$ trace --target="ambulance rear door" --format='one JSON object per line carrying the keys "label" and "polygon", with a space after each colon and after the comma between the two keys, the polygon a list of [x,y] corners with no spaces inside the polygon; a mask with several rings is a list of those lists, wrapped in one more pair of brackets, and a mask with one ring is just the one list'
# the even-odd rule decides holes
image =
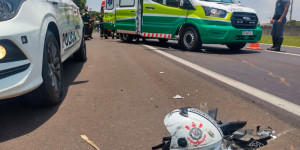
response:
{"label": "ambulance rear door", "polygon": [[104,18],[106,20],[103,20],[107,23],[107,27],[105,27],[105,28],[113,30],[114,29],[115,21],[116,23],[115,16],[116,10],[116,6],[115,2],[118,2],[114,0],[106,0],[105,3]]}

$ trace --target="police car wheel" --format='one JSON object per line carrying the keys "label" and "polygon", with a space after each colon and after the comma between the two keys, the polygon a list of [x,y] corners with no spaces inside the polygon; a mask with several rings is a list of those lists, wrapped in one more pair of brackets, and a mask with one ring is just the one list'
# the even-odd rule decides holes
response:
{"label": "police car wheel", "polygon": [[133,38],[133,36],[129,34],[121,34],[121,40],[124,42],[128,43],[132,42]]}
{"label": "police car wheel", "polygon": [[240,50],[245,47],[246,43],[242,42],[238,42],[240,43],[235,43],[227,44],[226,46],[231,50],[237,51]]}
{"label": "police car wheel", "polygon": [[182,31],[180,35],[180,39],[179,44],[184,50],[195,51],[199,49],[200,49],[202,44],[197,31],[194,27],[190,26],[187,27]]}
{"label": "police car wheel", "polygon": [[81,46],[80,47],[73,55],[74,59],[77,61],[83,62],[87,61],[86,50],[86,45],[85,38],[82,38]]}
{"label": "police car wheel", "polygon": [[55,36],[51,31],[47,31],[45,40],[43,57],[42,64],[42,73],[43,83],[34,91],[30,93],[29,94],[29,102],[31,105],[38,106],[47,106],[54,105],[60,102],[61,100],[62,93],[63,89],[63,69],[61,61],[60,50],[60,48],[57,40]]}

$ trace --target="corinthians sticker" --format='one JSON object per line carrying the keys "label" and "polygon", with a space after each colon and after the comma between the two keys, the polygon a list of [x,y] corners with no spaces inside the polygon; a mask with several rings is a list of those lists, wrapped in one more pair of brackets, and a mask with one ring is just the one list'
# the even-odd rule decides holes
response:
{"label": "corinthians sticker", "polygon": [[189,141],[194,144],[197,145],[199,145],[204,142],[206,138],[206,134],[203,135],[203,133],[201,129],[203,126],[204,125],[200,123],[199,125],[196,125],[193,121],[191,126],[186,125],[185,127],[188,131],[189,129],[189,136],[191,137],[187,137],[188,141]]}

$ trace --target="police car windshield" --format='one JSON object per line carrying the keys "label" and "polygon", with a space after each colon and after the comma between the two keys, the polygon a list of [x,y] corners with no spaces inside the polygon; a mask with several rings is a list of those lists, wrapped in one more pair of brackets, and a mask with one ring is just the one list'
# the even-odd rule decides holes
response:
{"label": "police car windshield", "polygon": [[238,4],[240,3],[236,0],[199,0],[202,1],[212,2],[223,3],[236,4]]}

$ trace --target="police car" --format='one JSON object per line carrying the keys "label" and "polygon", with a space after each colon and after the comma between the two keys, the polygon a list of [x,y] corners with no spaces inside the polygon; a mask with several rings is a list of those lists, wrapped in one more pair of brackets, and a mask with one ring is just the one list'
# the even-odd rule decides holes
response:
{"label": "police car", "polygon": [[63,88],[63,71],[62,63],[68,58],[73,56],[76,61],[87,61],[86,52],[86,47],[83,35],[83,25],[79,10],[72,0],[0,0],[0,100],[14,97],[26,94],[26,99],[37,105],[52,105],[60,102]]}

